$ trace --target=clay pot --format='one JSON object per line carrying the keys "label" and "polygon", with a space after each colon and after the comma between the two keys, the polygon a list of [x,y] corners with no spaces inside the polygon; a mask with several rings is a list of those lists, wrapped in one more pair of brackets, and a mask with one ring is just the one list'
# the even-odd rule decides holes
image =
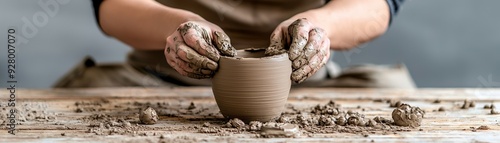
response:
{"label": "clay pot", "polygon": [[259,121],[266,122],[280,115],[284,109],[289,93],[291,85],[290,75],[292,71],[291,67],[291,63],[286,53],[284,54],[266,57],[263,50],[238,50],[237,57],[221,57],[219,64],[219,68],[212,80],[212,88],[216,101],[221,112],[226,118],[238,118],[246,122],[253,121]]}

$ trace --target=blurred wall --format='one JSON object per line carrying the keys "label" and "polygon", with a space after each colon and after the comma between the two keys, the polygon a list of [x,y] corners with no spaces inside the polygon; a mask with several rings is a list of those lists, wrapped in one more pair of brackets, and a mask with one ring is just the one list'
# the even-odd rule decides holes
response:
{"label": "blurred wall", "polygon": [[[17,27],[17,33],[22,36],[23,26],[32,24],[38,32],[27,30],[25,37],[28,42],[23,43],[18,40],[19,45],[16,52],[16,75],[18,82],[16,86],[27,88],[47,88],[52,86],[61,76],[67,72],[78,63],[87,55],[92,56],[98,62],[121,62],[125,60],[125,55],[130,49],[127,45],[104,35],[98,28],[94,18],[93,11],[90,0],[63,0],[59,1],[49,0],[2,0],[0,6],[0,36],[1,42],[0,59],[0,85],[6,86],[5,82],[7,77],[6,73],[7,69],[6,62],[7,57],[5,48],[7,33],[7,29],[12,26]],[[53,6],[48,7],[50,11],[44,9],[46,4],[39,4],[39,2],[57,2],[58,10]],[[44,15],[47,15],[47,22],[44,22]]]}
{"label": "blurred wall", "polygon": [[[367,63],[382,64],[390,64],[405,63],[419,87],[500,87],[500,63],[500,55],[500,27],[500,17],[496,16],[500,12],[498,0],[483,0],[479,1],[467,0],[414,0],[406,2],[399,14],[394,20],[389,31],[383,36],[354,50],[335,53],[334,60],[344,67],[350,65]],[[48,88],[59,78],[87,55],[94,57],[99,63],[116,62],[122,62],[130,48],[117,40],[103,35],[96,25],[90,1],[84,0],[60,0],[56,12],[47,11],[39,2],[49,2],[54,0],[2,0],[0,6],[0,40],[0,50],[0,85],[5,88],[7,77],[7,54],[6,47],[7,31],[8,27],[14,27],[20,32],[25,24],[32,22],[37,32],[30,31],[28,35],[24,35],[26,39],[23,43],[19,43],[16,53],[16,73],[18,82],[17,86],[27,88]]]}
{"label": "blurred wall", "polygon": [[496,0],[483,0],[479,1],[467,0],[414,0],[406,2],[399,14],[394,20],[390,29],[386,34],[370,43],[352,51],[337,53],[335,59],[344,66],[352,64],[368,63],[383,64],[388,64],[405,63],[409,69],[416,83],[420,87],[500,87],[500,19],[497,15],[500,11],[500,1]]}

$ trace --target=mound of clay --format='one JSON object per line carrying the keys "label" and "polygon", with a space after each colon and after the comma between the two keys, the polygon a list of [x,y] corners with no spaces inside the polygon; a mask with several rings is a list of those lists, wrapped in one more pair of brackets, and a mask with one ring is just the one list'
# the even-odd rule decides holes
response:
{"label": "mound of clay", "polygon": [[149,107],[147,107],[147,108],[141,111],[140,114],[139,118],[141,122],[141,123],[151,125],[151,124],[155,124],[158,120],[158,116],[156,112],[153,108]]}
{"label": "mound of clay", "polygon": [[395,124],[399,126],[404,126],[417,127],[421,125],[421,122],[424,117],[425,112],[418,107],[413,107],[407,104],[403,104],[397,108],[393,110],[392,114],[392,118],[393,118]]}
{"label": "mound of clay", "polygon": [[234,119],[230,119],[226,124],[227,127],[242,128],[246,127],[245,126],[245,123],[241,120],[237,118],[232,118]]}

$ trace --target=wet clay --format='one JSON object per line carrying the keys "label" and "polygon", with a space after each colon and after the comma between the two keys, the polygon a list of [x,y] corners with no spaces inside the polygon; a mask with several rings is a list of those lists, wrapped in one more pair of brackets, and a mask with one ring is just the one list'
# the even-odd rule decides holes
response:
{"label": "wet clay", "polygon": [[246,122],[255,121],[259,121],[266,122],[280,115],[284,108],[288,97],[291,85],[290,75],[292,71],[291,68],[291,62],[286,54],[271,56],[265,56],[264,50],[238,50],[237,57],[230,57],[222,56],[219,62],[219,68],[212,80],[213,85],[212,88],[217,104],[222,114],[228,118],[238,118]]}
{"label": "wet clay", "polygon": [[330,42],[324,29],[316,27],[310,22],[305,18],[300,18],[291,23],[286,30],[284,29],[279,30],[272,33],[271,37],[270,46],[266,50],[266,55],[275,55],[284,53],[288,52],[289,58],[292,62],[292,66],[293,70],[291,77],[292,81],[296,83],[300,83],[304,81],[318,71],[328,60],[330,54],[329,47]]}
{"label": "wet clay", "polygon": [[[202,54],[200,54],[209,58],[214,61],[218,61],[220,57],[219,52],[215,49],[210,47],[215,47],[212,45],[211,38],[211,33],[210,33],[203,27],[193,22],[188,22],[186,23],[181,25],[177,30],[181,35],[183,37],[176,37],[175,39],[177,43],[177,39],[184,42],[188,45],[191,45],[192,48],[205,47],[202,49],[206,50],[206,53]],[[173,48],[178,48],[178,46],[177,46]],[[178,38],[183,38],[181,39]],[[178,50],[173,50],[176,51]],[[200,50],[195,50],[198,51]]]}
{"label": "wet clay", "polygon": [[176,32],[175,32],[167,38],[167,45],[165,51],[167,62],[170,66],[182,75],[199,79],[212,77],[218,67],[217,63],[219,60],[221,55],[228,56],[233,56],[237,53],[233,46],[231,46],[229,37],[224,33],[219,31],[215,31],[204,24],[193,22],[187,22],[180,25]]}
{"label": "wet clay", "polygon": [[403,104],[397,108],[393,110],[392,115],[393,120],[396,125],[402,126],[419,127],[421,124],[422,120],[424,117],[425,112],[418,107],[413,107],[407,104]]}

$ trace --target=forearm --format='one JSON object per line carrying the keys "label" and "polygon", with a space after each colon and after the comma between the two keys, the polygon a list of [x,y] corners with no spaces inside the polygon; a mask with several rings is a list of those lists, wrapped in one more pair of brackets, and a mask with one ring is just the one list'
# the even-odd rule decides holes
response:
{"label": "forearm", "polygon": [[152,0],[144,0],[140,1],[132,0],[105,0],[100,7],[99,18],[101,27],[105,33],[116,38],[125,43],[137,49],[146,50],[164,50],[166,43],[166,37],[175,31],[180,24],[191,20],[204,20],[201,17],[193,13],[187,11],[171,8],[164,6]]}
{"label": "forearm", "polygon": [[386,0],[333,0],[321,8],[308,11],[294,16],[294,18],[306,18],[319,27],[323,28],[326,32],[330,40],[330,45],[331,49],[349,49],[380,36],[382,34],[387,30],[390,19],[390,12]]}

